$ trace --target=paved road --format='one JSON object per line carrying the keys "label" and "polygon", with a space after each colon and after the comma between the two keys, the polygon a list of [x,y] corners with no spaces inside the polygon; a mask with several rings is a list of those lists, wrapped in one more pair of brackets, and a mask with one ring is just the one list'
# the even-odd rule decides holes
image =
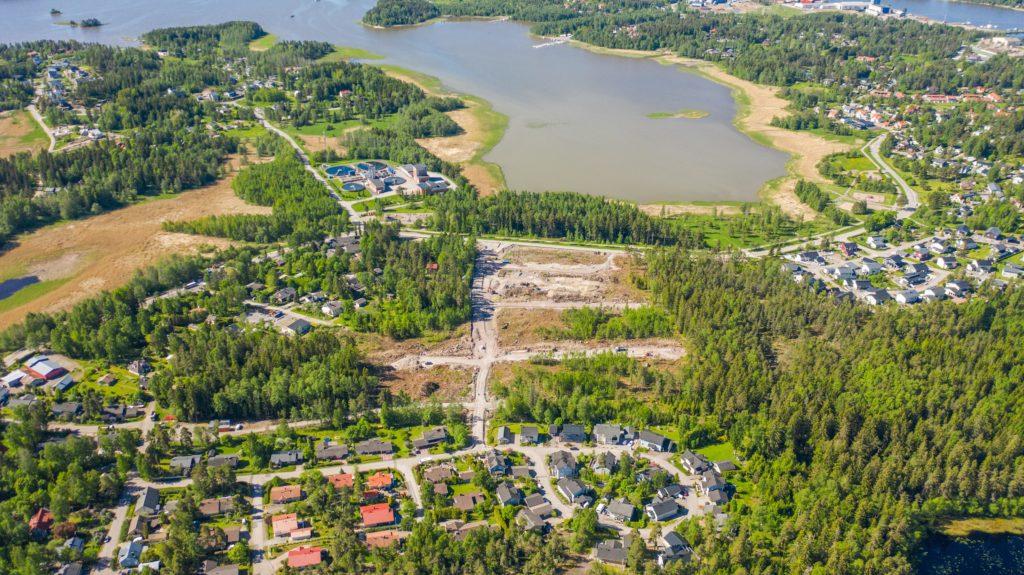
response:
{"label": "paved road", "polygon": [[917,193],[882,157],[880,153],[880,146],[887,136],[887,134],[882,134],[869,142],[861,149],[862,153],[867,157],[884,173],[888,175],[892,178],[903,193],[907,201],[903,209],[897,212],[897,218],[902,219],[910,216],[920,205],[919,197]]}
{"label": "paved road", "polygon": [[49,141],[48,151],[51,153],[55,152],[57,141],[53,133],[53,131],[46,123],[44,119],[39,112],[35,104],[30,104],[27,108],[30,113],[35,120],[42,128],[48,137]]}
{"label": "paved road", "polygon": [[258,107],[253,109],[254,114],[257,120],[267,129],[278,135],[288,142],[294,150],[297,156],[304,165],[305,169],[309,172],[328,189],[331,196],[338,200],[339,205],[348,212],[351,221],[360,221],[363,217],[351,207],[353,202],[346,202],[341,200],[332,184],[312,165],[308,156],[304,150],[295,140],[292,136],[282,130],[266,119],[264,110]]}

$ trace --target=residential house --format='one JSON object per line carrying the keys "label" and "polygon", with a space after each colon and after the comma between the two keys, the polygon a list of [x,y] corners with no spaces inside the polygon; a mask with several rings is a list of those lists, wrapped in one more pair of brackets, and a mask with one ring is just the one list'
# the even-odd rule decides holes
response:
{"label": "residential house", "polygon": [[127,366],[127,370],[132,374],[136,376],[143,376],[151,372],[152,368],[148,360],[141,358],[130,362]]}
{"label": "residential house", "polygon": [[556,484],[556,488],[570,503],[575,502],[580,497],[584,495],[587,491],[586,487],[581,483],[575,479],[571,478],[561,478]]}
{"label": "residential house", "polygon": [[273,303],[280,305],[294,301],[297,294],[295,288],[289,287],[284,287],[274,292],[270,298]]}
{"label": "residential house", "polygon": [[360,513],[363,527],[374,527],[388,525],[395,523],[396,519],[394,512],[387,503],[376,503],[378,504],[367,505],[360,507]]}
{"label": "residential house", "polygon": [[508,462],[505,456],[495,451],[488,451],[483,458],[483,462],[489,473],[493,475],[505,475],[508,471]]}
{"label": "residential house", "polygon": [[584,426],[577,424],[565,424],[561,426],[552,426],[551,437],[558,437],[561,441],[565,442],[584,443],[587,437]]}
{"label": "residential house", "polygon": [[51,413],[54,418],[60,420],[68,421],[73,419],[82,413],[82,404],[77,402],[64,402],[54,404],[51,408]]}
{"label": "residential house", "polygon": [[955,269],[958,265],[956,258],[952,257],[945,256],[941,256],[936,259],[936,264],[939,268],[947,270]]}
{"label": "residential house", "polygon": [[410,536],[411,532],[407,531],[391,530],[378,531],[366,533],[364,541],[368,548],[389,548],[399,544]]}
{"label": "residential house", "polygon": [[945,289],[938,287],[930,287],[932,288],[927,288],[921,292],[921,298],[926,301],[940,301],[946,299]]}
{"label": "residential house", "polygon": [[859,251],[859,247],[855,243],[851,242],[839,242],[838,247],[839,251],[847,257],[852,257]]}
{"label": "residential house", "polygon": [[235,507],[233,498],[225,496],[225,497],[203,499],[198,506],[198,511],[201,516],[206,517],[212,517],[231,512]]}
{"label": "residential house", "polygon": [[672,483],[658,489],[657,496],[661,499],[674,499],[685,495],[686,491],[684,487],[677,483]]}
{"label": "residential house", "polygon": [[270,458],[270,463],[272,467],[284,467],[298,464],[303,461],[303,457],[300,451],[296,450],[287,450],[273,453]]}
{"label": "residential house", "polygon": [[428,449],[447,441],[448,435],[445,428],[438,426],[424,431],[421,437],[412,441],[412,446],[418,450]]}
{"label": "residential house", "polygon": [[514,435],[508,426],[499,426],[496,431],[496,440],[499,445],[506,445],[510,444],[514,442]]}
{"label": "residential house", "polygon": [[738,469],[738,467],[733,461],[729,460],[725,460],[714,462],[713,467],[716,471],[720,473],[724,473],[730,471],[734,471]]}
{"label": "residential house", "polygon": [[595,473],[606,475],[612,474],[617,467],[618,463],[616,456],[610,452],[603,452],[595,455],[591,463],[591,466]]}
{"label": "residential house", "polygon": [[280,514],[276,515],[271,518],[271,524],[274,537],[289,537],[291,533],[299,528],[298,516],[294,513],[288,513],[286,514]]}
{"label": "residential house", "polygon": [[967,270],[970,272],[980,274],[986,274],[991,273],[994,269],[994,265],[991,259],[973,259],[967,266]]}
{"label": "residential house", "polygon": [[893,270],[903,269],[907,262],[903,257],[897,254],[893,254],[883,259],[883,265],[887,268]]}
{"label": "residential house", "polygon": [[960,298],[964,297],[970,293],[972,288],[967,282],[960,280],[955,280],[945,284],[945,292],[948,297],[953,297]]}
{"label": "residential house", "polygon": [[892,300],[890,293],[886,290],[878,289],[867,291],[864,298],[866,302],[872,305],[880,305]]}
{"label": "residential house", "polygon": [[826,263],[824,258],[816,251],[809,251],[800,253],[795,256],[795,260],[801,263],[809,263],[822,264]]}
{"label": "residential house", "polygon": [[282,329],[283,332],[288,335],[302,335],[310,331],[311,325],[306,319],[297,318],[286,322]]}
{"label": "residential house", "polygon": [[912,290],[906,290],[895,292],[894,298],[898,303],[905,304],[912,304],[916,303],[921,299],[917,291],[910,289]]}
{"label": "residential house", "polygon": [[522,503],[522,492],[515,486],[507,482],[503,482],[496,488],[496,498],[501,506],[518,505]]}
{"label": "residential house", "polygon": [[386,442],[377,438],[372,438],[356,444],[355,449],[357,454],[362,456],[392,454],[394,449],[391,442]]}
{"label": "residential house", "polygon": [[186,455],[184,456],[175,456],[170,459],[169,466],[172,472],[176,471],[181,475],[190,475],[195,466],[202,460],[201,455]]}
{"label": "residential house", "polygon": [[222,468],[226,467],[232,469],[236,468],[239,462],[239,456],[236,454],[217,454],[208,458],[207,463],[208,467],[212,469],[215,468]]}
{"label": "residential house", "polygon": [[697,485],[700,490],[705,493],[717,490],[724,490],[727,484],[720,474],[719,474],[713,470],[707,470],[701,474],[701,476]]}
{"label": "residential house", "polygon": [[885,239],[881,236],[877,235],[867,237],[866,243],[870,248],[874,249],[879,250],[883,249],[887,247],[887,243]]}
{"label": "residential house", "polygon": [[652,521],[667,521],[676,517],[681,513],[682,509],[674,499],[669,499],[665,500],[656,500],[645,507],[645,512]]}
{"label": "residential house", "polygon": [[38,509],[31,517],[28,524],[30,532],[33,537],[47,537],[54,522],[54,518],[49,509],[44,507]]}
{"label": "residential house", "polygon": [[425,470],[422,475],[424,480],[431,483],[437,483],[449,480],[456,476],[452,466],[448,464],[442,464],[431,467]]}
{"label": "residential house", "polygon": [[136,538],[131,541],[123,544],[118,553],[118,562],[121,568],[134,568],[139,566],[140,562],[140,558],[144,549],[144,542],[142,538]]}
{"label": "residential house", "polygon": [[272,487],[270,491],[270,502],[276,504],[284,504],[301,500],[303,496],[301,485],[284,485],[280,486]]}
{"label": "residential house", "polygon": [[662,534],[660,542],[660,549],[657,559],[659,566],[663,568],[670,562],[681,560],[689,560],[692,555],[692,548],[688,542],[684,539],[676,531],[668,531]]}
{"label": "residential house", "polygon": [[710,462],[704,455],[689,451],[685,451],[681,456],[680,460],[683,467],[688,473],[693,474],[701,473],[711,466]]}
{"label": "residential house", "polygon": [[576,461],[573,455],[566,451],[559,451],[554,453],[550,457],[550,461],[549,465],[553,476],[557,478],[567,478],[576,476]]}
{"label": "residential house", "polygon": [[525,445],[531,445],[539,443],[539,433],[537,427],[533,426],[521,426],[519,437],[520,444]]}
{"label": "residential house", "polygon": [[454,495],[453,502],[455,508],[467,512],[472,511],[476,506],[486,501],[486,499],[482,493],[478,491],[471,492]]}
{"label": "residential house", "polygon": [[1002,271],[1002,276],[1007,278],[1018,279],[1024,276],[1024,269],[1020,266],[1013,263],[1007,263]]}
{"label": "residential house", "polygon": [[884,270],[883,266],[874,260],[868,258],[864,258],[860,261],[860,265],[857,272],[861,275],[872,275],[880,273]]}
{"label": "residential house", "polygon": [[321,312],[326,316],[334,318],[338,317],[344,312],[344,307],[342,303],[337,301],[329,301],[321,306]]}
{"label": "residential house", "polygon": [[55,575],[80,575],[84,574],[82,562],[75,561],[70,563],[65,564],[60,567]]}
{"label": "residential house", "polygon": [[323,550],[319,547],[299,547],[288,551],[287,557],[287,564],[290,569],[301,569],[313,567],[320,565],[323,560]]}
{"label": "residential house", "polygon": [[366,478],[366,484],[368,488],[376,490],[389,489],[395,485],[395,479],[393,474],[387,472],[379,471]]}
{"label": "residential house", "polygon": [[638,434],[637,442],[643,447],[654,451],[663,452],[671,451],[672,447],[672,442],[667,438],[659,434],[647,430],[643,430]]}
{"label": "residential house", "polygon": [[997,227],[990,227],[983,234],[985,238],[992,240],[1001,240],[1003,236],[1000,229]]}
{"label": "residential house", "polygon": [[612,539],[599,542],[595,548],[594,555],[595,559],[603,563],[618,565],[625,565],[628,557],[629,543],[621,539]]}
{"label": "residential house", "polygon": [[534,513],[541,517],[546,517],[552,514],[554,510],[551,504],[539,493],[534,493],[524,499],[523,504]]}
{"label": "residential house", "polygon": [[351,489],[354,485],[354,475],[349,473],[341,473],[327,476],[327,480],[336,489],[348,488]]}
{"label": "residential house", "polygon": [[137,499],[135,510],[136,514],[143,515],[155,515],[160,509],[160,495],[158,490],[151,487],[145,487],[139,495]]}
{"label": "residential house", "polygon": [[332,460],[338,460],[343,459],[348,456],[349,452],[347,445],[332,441],[326,438],[316,444],[314,450],[316,459],[323,461]]}
{"label": "residential house", "polygon": [[522,509],[517,515],[516,520],[524,529],[532,531],[544,531],[547,527],[547,523],[538,515],[529,509]]}
{"label": "residential house", "polygon": [[624,430],[620,425],[600,423],[594,426],[593,431],[593,437],[596,444],[616,445],[621,444],[624,436]]}
{"label": "residential house", "polygon": [[636,510],[635,506],[623,499],[618,499],[609,503],[605,510],[608,515],[617,521],[625,523],[635,520]]}

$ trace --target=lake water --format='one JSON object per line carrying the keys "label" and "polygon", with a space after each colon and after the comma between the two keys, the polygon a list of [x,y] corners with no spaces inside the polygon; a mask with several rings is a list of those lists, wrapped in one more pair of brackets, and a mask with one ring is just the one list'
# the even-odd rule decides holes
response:
{"label": "lake water", "polygon": [[[114,0],[99,2],[92,0],[2,0],[0,7],[0,42],[63,38],[132,45],[139,34],[157,27],[224,22],[233,19],[253,20],[284,39],[310,39],[363,48],[385,56],[384,61],[437,76],[451,89],[484,97],[510,119],[507,133],[486,159],[501,164],[510,188],[534,190],[571,190],[639,201],[755,200],[763,182],[785,174],[786,155],[756,143],[734,128],[735,105],[727,89],[696,75],[683,73],[650,61],[599,55],[565,44],[541,48],[524,25],[508,22],[445,22],[402,30],[373,30],[357,23],[375,0]],[[673,112],[683,109],[702,110],[709,116],[699,119],[650,119],[648,113]],[[76,29],[54,23],[59,19],[81,19],[96,17],[107,24],[97,29]],[[55,5],[65,12],[57,20],[48,14]],[[941,0],[899,0],[937,3]]]}
{"label": "lake water", "polygon": [[[402,30],[373,30],[357,23],[375,0],[255,0],[230,2],[221,0],[114,0],[103,2],[92,0],[4,0],[0,5],[0,42],[62,38],[132,45],[138,35],[156,27],[216,23],[234,19],[253,20],[284,39],[311,39],[364,48],[387,57],[385,61],[440,77],[449,88],[483,97],[510,118],[508,132],[486,159],[500,164],[512,189],[571,190],[639,201],[754,200],[764,182],[784,174],[787,155],[756,143],[731,125],[736,109],[728,89],[701,77],[648,61],[599,55],[566,44],[539,48],[524,25],[508,22],[448,22]],[[97,29],[76,29],[56,24],[48,10],[57,5],[64,13],[58,19],[98,18],[106,24]],[[650,119],[648,113],[673,112],[683,109],[705,110],[709,116],[699,119]]]}
{"label": "lake water", "polygon": [[1004,8],[946,0],[883,0],[883,4],[907,10],[909,14],[923,16],[939,21],[951,23],[963,23],[1000,29],[1010,29],[1024,27],[1024,11],[1012,10]]}
{"label": "lake water", "polygon": [[941,534],[933,536],[925,542],[917,571],[918,575],[1018,575],[1024,571],[1024,538],[1017,535],[1002,535],[974,534],[968,537],[950,537]]}

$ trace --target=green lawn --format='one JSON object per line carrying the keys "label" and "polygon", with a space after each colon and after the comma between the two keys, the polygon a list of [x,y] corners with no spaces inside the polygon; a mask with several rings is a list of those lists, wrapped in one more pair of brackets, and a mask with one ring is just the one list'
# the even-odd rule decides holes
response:
{"label": "green lawn", "polygon": [[249,49],[255,51],[263,51],[267,50],[277,43],[278,37],[273,34],[267,34],[249,43]]}
{"label": "green lawn", "polygon": [[698,449],[697,452],[703,455],[712,461],[719,461],[730,460],[736,463],[737,459],[732,445],[729,441],[711,445]]}
{"label": "green lawn", "polygon": [[10,296],[0,301],[0,312],[5,312],[26,304],[68,282],[72,278],[62,278],[60,279],[44,281],[29,285],[19,290]]}
{"label": "green lawn", "polygon": [[334,62],[344,60],[379,60],[384,58],[383,56],[360,48],[340,46],[335,46],[335,51],[319,59],[319,62]]}

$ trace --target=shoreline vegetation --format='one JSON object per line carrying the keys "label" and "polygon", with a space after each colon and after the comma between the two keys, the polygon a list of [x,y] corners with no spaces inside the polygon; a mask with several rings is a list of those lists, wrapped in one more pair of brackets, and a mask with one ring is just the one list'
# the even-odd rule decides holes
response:
{"label": "shoreline vegetation", "polygon": [[463,168],[463,174],[483,196],[507,187],[500,165],[483,159],[502,140],[508,125],[508,117],[494,109],[490,102],[477,96],[455,92],[447,89],[439,78],[420,72],[393,65],[378,65],[388,74],[397,79],[413,83],[429,94],[440,97],[458,97],[466,103],[466,108],[446,113],[462,128],[463,133],[453,136],[417,139],[419,144],[444,161],[461,164]]}
{"label": "shoreline vegetation", "polygon": [[651,119],[700,119],[710,116],[709,112],[703,110],[691,109],[683,109],[673,112],[654,112],[647,114],[647,117]]}
{"label": "shoreline vegetation", "polygon": [[[817,170],[817,164],[829,155],[850,150],[856,146],[835,141],[807,132],[789,130],[771,125],[772,118],[790,116],[789,102],[778,95],[779,88],[757,84],[732,75],[713,63],[679,56],[665,52],[605,48],[572,39],[571,44],[597,54],[631,58],[650,59],[666,66],[672,66],[683,72],[696,74],[730,89],[737,107],[733,126],[759,144],[787,153],[791,157],[786,165],[787,175],[765,182],[758,195],[764,201],[778,205],[784,213],[799,221],[812,221],[820,215],[800,200],[795,193],[796,182],[802,179],[821,184],[829,181]],[[723,214],[729,210],[728,204],[700,203],[701,211],[710,211],[719,208]],[[648,209],[660,209],[662,205],[679,207],[686,204],[651,203],[641,207]]]}
{"label": "shoreline vegetation", "polygon": [[939,530],[942,534],[952,537],[968,537],[974,534],[1003,535],[1024,535],[1024,518],[998,518],[968,517],[952,519],[940,523]]}

